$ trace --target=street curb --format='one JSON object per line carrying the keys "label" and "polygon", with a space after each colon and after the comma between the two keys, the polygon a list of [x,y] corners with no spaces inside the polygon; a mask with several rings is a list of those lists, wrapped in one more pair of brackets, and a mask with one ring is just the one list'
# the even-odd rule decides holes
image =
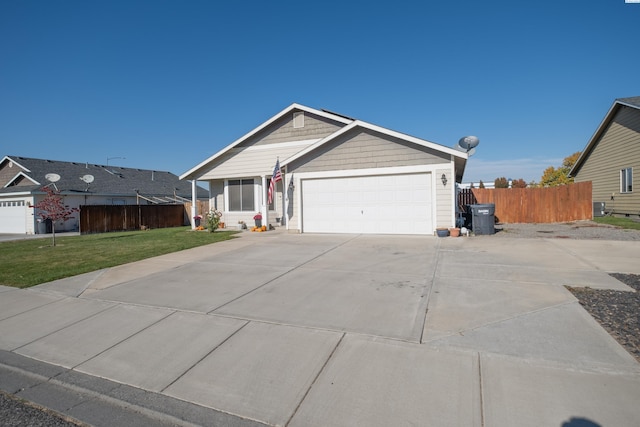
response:
{"label": "street curb", "polygon": [[39,361],[0,349],[0,390],[86,424],[97,427],[118,425],[137,426],[200,426],[265,427],[263,423],[243,418],[160,394],[144,390]]}

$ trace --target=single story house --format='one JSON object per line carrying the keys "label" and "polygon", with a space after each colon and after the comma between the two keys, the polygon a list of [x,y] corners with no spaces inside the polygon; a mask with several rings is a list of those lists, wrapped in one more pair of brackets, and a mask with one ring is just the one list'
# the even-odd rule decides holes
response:
{"label": "single story house", "polygon": [[640,191],[634,191],[633,180],[634,172],[640,171],[640,96],[616,99],[603,120],[598,127],[569,173],[576,182],[592,181],[592,199],[594,203],[605,203],[605,212],[615,215],[626,216],[640,216]]}
{"label": "single story house", "polygon": [[[116,205],[139,204],[178,203],[188,202],[192,196],[191,186],[169,172],[82,163],[29,158],[18,156],[5,156],[0,162],[0,233],[32,234],[42,232],[42,225],[37,222],[37,214],[32,207],[45,198],[46,193],[41,189],[48,184],[58,190],[63,197],[65,205],[71,208],[77,208],[83,205]],[[78,212],[73,219],[56,225],[57,230],[78,230]],[[196,191],[197,198],[207,198],[207,191],[199,186]]]}
{"label": "single story house", "polygon": [[[456,220],[456,183],[461,183],[467,159],[467,153],[326,110],[319,110],[298,104],[293,104],[180,176],[183,180],[191,180],[195,190],[197,181],[207,182],[210,194],[210,207],[220,211],[227,226],[237,226],[241,221],[252,226],[256,214],[261,214],[263,224],[282,226],[293,232],[397,234],[417,234],[432,235],[437,227],[454,227]],[[276,180],[273,200],[268,204],[270,181],[275,175],[276,164],[280,166],[281,180]]]}

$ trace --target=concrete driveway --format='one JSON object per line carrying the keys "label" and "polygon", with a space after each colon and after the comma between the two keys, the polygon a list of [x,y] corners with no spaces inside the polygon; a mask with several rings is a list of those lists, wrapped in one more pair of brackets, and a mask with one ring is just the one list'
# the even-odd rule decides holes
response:
{"label": "concrete driveway", "polygon": [[[273,233],[244,233],[241,238],[21,290],[0,287],[0,364],[18,376],[36,370],[50,372],[17,394],[100,426],[102,418],[88,410],[98,402],[122,402],[163,424],[188,422],[207,425],[372,426],[405,425],[476,426],[569,426],[581,419],[603,426],[636,425],[640,415],[640,365],[583,310],[564,285],[629,290],[625,285],[609,276],[607,272],[640,273],[636,257],[640,243],[538,239],[446,238],[399,236],[300,235]],[[50,387],[63,394],[72,383],[76,393],[89,389],[91,398],[55,400]],[[14,379],[0,385],[16,387],[20,380]]]}

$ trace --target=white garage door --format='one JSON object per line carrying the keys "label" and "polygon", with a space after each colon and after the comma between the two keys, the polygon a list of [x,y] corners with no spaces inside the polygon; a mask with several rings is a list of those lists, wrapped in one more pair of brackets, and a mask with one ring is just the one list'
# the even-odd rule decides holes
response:
{"label": "white garage door", "polygon": [[414,174],[314,179],[302,180],[302,210],[303,232],[352,233],[387,234],[432,234],[432,210],[431,173]]}
{"label": "white garage door", "polygon": [[23,200],[19,201],[0,201],[0,233],[18,233],[22,234],[26,233],[26,220],[27,208]]}

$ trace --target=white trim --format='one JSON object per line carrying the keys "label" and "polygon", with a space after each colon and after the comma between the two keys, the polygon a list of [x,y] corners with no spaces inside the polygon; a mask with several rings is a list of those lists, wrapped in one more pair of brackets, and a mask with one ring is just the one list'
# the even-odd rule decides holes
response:
{"label": "white trim", "polygon": [[29,176],[27,175],[22,171],[20,171],[5,184],[3,188],[9,188],[11,185],[17,178],[21,176],[26,178],[32,182],[36,185],[41,185],[41,183],[35,180]]}
{"label": "white trim", "polygon": [[[29,191],[19,191],[21,192],[16,192],[4,193],[0,194],[0,200],[4,198],[14,197],[19,196],[33,196],[33,194],[37,192],[35,192],[33,193]],[[39,194],[43,194],[45,193],[38,192],[36,193]]]}
{"label": "white trim", "polygon": [[197,182],[195,179],[191,181],[191,190],[192,194],[191,201],[190,223],[192,224],[192,229],[196,228],[194,216],[195,218],[197,211]]}
{"label": "white trim", "polygon": [[453,156],[466,160],[468,159],[468,155],[452,148],[447,147],[425,140],[404,134],[362,121],[357,120],[340,129],[287,159],[281,163],[281,166],[285,166],[311,152],[332,140],[355,128],[359,127],[367,129],[400,139]]}
{"label": "white trim", "polygon": [[[256,213],[256,208],[261,211],[261,198],[259,194],[261,185],[256,181],[261,179],[259,178],[261,177],[250,176],[246,177],[234,177],[228,178],[223,180],[224,206],[224,213],[237,214],[245,214],[248,212],[254,212],[252,216]],[[254,200],[254,209],[251,211],[246,210],[234,211],[230,211],[230,199],[228,191],[228,185],[230,180],[238,181],[249,180],[253,180]],[[242,200],[242,192],[240,196]]]}
{"label": "white trim", "polygon": [[340,122],[347,125],[353,121],[343,117],[294,103],[277,114],[268,120],[233,142],[224,148],[186,172],[179,176],[179,180],[188,179],[194,179],[193,175],[199,170],[214,160],[238,145],[267,127],[287,114],[297,109],[303,111],[329,119]]}
{"label": "white trim", "polygon": [[349,169],[349,170],[322,171],[312,172],[295,172],[296,175],[294,179],[294,185],[297,185],[301,179],[328,178],[351,177],[373,175],[387,175],[406,174],[428,172],[434,173],[437,169],[450,168],[450,162],[444,162],[446,163],[417,165],[409,166],[400,166],[381,168]]}
{"label": "white trim", "polygon": [[8,156],[6,156],[1,160],[0,161],[0,165],[5,160],[9,160],[9,161],[23,169],[23,170],[27,172],[31,172],[31,170],[30,170],[14,160],[14,159]]}
{"label": "white trim", "polygon": [[[294,185],[296,189],[302,189],[302,181],[309,179],[335,178],[382,175],[394,175],[424,173],[430,173],[432,177],[431,181],[432,213],[432,226],[436,228],[437,214],[437,183],[436,170],[446,168],[451,169],[451,162],[445,162],[447,163],[395,167],[358,169],[330,171],[309,172],[295,173],[294,178]],[[297,230],[303,233],[302,200],[302,190],[294,191],[296,204],[295,213],[297,217]],[[452,187],[456,182],[451,182]],[[455,210],[453,216],[455,219]]]}

